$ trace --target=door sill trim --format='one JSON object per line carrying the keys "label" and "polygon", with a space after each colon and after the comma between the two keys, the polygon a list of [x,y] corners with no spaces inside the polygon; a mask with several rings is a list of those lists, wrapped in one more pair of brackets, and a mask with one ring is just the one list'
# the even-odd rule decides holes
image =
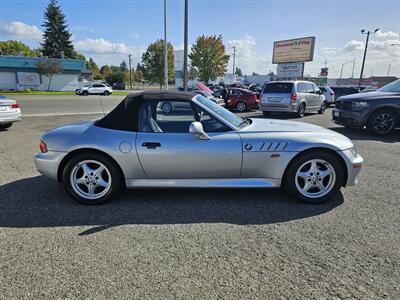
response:
{"label": "door sill trim", "polygon": [[127,188],[279,188],[281,185],[281,179],[250,178],[241,178],[229,179],[221,178],[219,179],[126,179],[126,184]]}

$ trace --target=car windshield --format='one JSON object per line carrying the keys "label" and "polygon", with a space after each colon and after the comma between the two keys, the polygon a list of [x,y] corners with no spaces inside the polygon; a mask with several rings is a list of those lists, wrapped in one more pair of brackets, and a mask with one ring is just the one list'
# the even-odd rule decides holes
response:
{"label": "car windshield", "polygon": [[236,115],[217,104],[213,101],[210,100],[206,98],[201,95],[197,95],[195,98],[196,101],[205,106],[210,110],[221,117],[229,123],[236,127],[240,127],[247,124],[246,120]]}
{"label": "car windshield", "polygon": [[379,92],[400,92],[400,79],[397,80],[388,84],[377,90]]}

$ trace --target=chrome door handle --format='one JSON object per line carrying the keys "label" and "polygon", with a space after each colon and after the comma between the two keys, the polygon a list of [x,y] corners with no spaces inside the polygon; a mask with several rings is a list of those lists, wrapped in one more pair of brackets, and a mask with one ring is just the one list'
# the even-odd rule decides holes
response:
{"label": "chrome door handle", "polygon": [[142,145],[142,147],[145,147],[149,149],[156,149],[157,147],[161,147],[161,144],[158,142],[144,142]]}

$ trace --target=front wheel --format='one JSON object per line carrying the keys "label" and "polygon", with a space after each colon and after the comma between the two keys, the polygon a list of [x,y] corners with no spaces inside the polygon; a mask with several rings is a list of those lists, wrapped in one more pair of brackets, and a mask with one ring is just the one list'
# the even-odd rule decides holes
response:
{"label": "front wheel", "polygon": [[109,96],[110,94],[110,92],[108,91],[104,91],[103,95],[105,96]]}
{"label": "front wheel", "polygon": [[385,109],[387,110],[381,110],[374,113],[371,116],[368,120],[366,126],[368,131],[376,135],[387,135],[393,132],[399,121],[396,115],[393,111],[389,110]]}
{"label": "front wheel", "polygon": [[4,124],[0,124],[0,129],[6,129],[11,127],[13,123],[8,123]]}
{"label": "front wheel", "polygon": [[342,165],[337,157],[331,154],[318,151],[311,151],[303,154],[296,158],[289,168],[285,179],[288,190],[301,201],[307,203],[322,203],[327,201],[337,194],[343,184],[344,172]]}
{"label": "front wheel", "polygon": [[118,168],[112,160],[98,153],[83,153],[75,156],[68,161],[63,171],[63,183],[68,194],[75,200],[84,204],[98,204],[103,203],[109,200],[120,190],[122,179]]}

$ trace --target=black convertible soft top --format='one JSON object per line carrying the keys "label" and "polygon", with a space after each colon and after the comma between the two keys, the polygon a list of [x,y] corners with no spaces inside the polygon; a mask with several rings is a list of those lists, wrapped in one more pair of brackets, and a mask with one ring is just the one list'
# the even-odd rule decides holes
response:
{"label": "black convertible soft top", "polygon": [[133,93],[126,96],[113,110],[100,120],[96,121],[95,125],[100,127],[118,130],[129,131],[138,131],[138,127],[139,111],[141,106],[144,101],[153,100],[171,100],[190,101],[194,98],[194,93],[181,92],[159,91],[143,91],[141,92]]}

